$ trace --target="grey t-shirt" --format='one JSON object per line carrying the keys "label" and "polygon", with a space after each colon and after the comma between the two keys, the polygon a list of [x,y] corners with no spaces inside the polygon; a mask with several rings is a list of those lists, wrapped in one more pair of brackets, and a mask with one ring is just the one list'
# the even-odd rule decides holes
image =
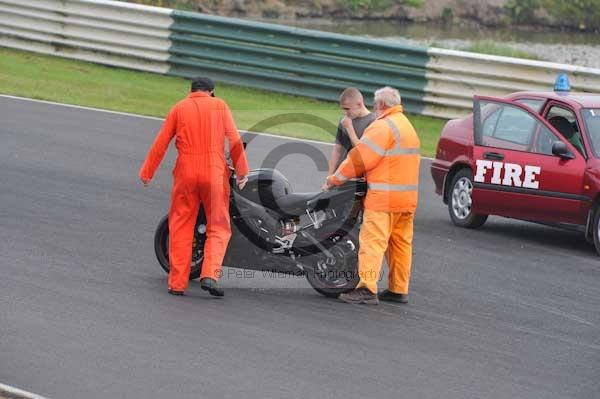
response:
{"label": "grey t-shirt", "polygon": [[[347,154],[352,148],[352,144],[350,138],[349,138],[345,128],[340,123],[337,130],[335,142],[336,144],[340,144],[344,150],[341,155],[340,163],[346,158]],[[357,136],[360,139],[368,126],[378,117],[374,113],[370,113],[365,116],[354,118],[352,121],[353,126]]]}

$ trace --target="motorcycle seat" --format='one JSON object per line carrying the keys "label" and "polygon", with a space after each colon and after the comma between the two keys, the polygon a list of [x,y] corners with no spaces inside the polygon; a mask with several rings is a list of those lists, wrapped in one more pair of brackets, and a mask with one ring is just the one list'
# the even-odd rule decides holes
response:
{"label": "motorcycle seat", "polygon": [[284,215],[293,216],[298,216],[304,214],[308,208],[307,203],[309,200],[313,199],[323,192],[310,192],[308,193],[291,193],[275,199],[275,203],[273,207],[275,211]]}

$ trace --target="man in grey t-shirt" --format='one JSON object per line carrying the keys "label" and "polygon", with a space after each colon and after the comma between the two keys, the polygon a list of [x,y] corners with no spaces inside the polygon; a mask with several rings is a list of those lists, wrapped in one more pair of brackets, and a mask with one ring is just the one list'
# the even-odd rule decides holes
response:
{"label": "man in grey t-shirt", "polygon": [[[372,113],[365,107],[363,97],[358,89],[351,87],[344,90],[339,97],[340,107],[344,111],[344,116],[339,122],[334,146],[329,163],[328,172],[328,176],[334,173],[345,158],[350,150],[357,144],[366,128],[376,119],[376,115]],[[326,184],[321,188],[326,189]]]}

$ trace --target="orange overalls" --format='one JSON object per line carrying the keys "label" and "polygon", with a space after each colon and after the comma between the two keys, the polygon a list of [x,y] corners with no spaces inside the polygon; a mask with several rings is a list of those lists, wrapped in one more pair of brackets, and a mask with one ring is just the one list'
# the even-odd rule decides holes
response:
{"label": "orange overalls", "polygon": [[329,184],[338,185],[351,178],[365,175],[368,187],[365,203],[365,209],[359,239],[359,273],[360,281],[357,288],[366,287],[373,293],[377,293],[377,282],[379,278],[383,256],[387,256],[389,267],[389,291],[400,294],[408,294],[412,256],[413,221],[418,199],[419,153],[420,141],[413,127],[403,113],[403,107],[398,105],[388,109],[366,129],[358,145],[351,150],[346,159],[339,167],[334,175],[328,177]]}
{"label": "orange overalls", "polygon": [[229,171],[225,157],[225,137],[229,142],[229,148],[237,176],[246,176],[248,172],[248,164],[240,137],[227,104],[223,100],[213,97],[204,92],[191,92],[188,97],[180,101],[172,108],[155,140],[139,173],[141,179],[150,181],[163,158],[174,135],[178,155],[173,174],[174,180],[171,197],[171,205],[168,216],[170,237],[169,246],[170,272],[168,282],[169,289],[183,292],[187,288],[191,264],[193,235],[200,205],[204,205],[207,221],[206,238],[201,278],[208,277],[218,280],[223,260],[231,234],[229,211]]}

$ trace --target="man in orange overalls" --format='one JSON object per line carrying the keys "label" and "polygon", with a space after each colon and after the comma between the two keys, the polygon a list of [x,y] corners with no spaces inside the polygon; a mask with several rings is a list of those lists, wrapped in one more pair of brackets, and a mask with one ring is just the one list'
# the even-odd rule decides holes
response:
{"label": "man in orange overalls", "polygon": [[173,174],[174,180],[171,197],[171,205],[168,216],[170,237],[169,248],[170,271],[168,281],[169,294],[183,295],[188,285],[191,263],[193,235],[200,204],[204,206],[207,222],[206,238],[201,275],[201,287],[214,296],[224,296],[223,291],[217,283],[221,273],[221,266],[231,234],[229,211],[229,171],[225,156],[225,138],[227,138],[237,178],[238,187],[242,189],[247,182],[248,166],[242,142],[227,104],[223,100],[214,97],[214,83],[209,78],[197,78],[192,81],[191,93],[171,109],[139,172],[139,176],[144,185],[148,185],[166,152],[170,142],[174,136],[178,155]]}
{"label": "man in orange overalls", "polygon": [[[334,174],[328,177],[329,186],[339,185],[350,178],[365,175],[368,187],[359,239],[360,246],[358,271],[360,280],[356,289],[348,293],[339,295],[341,300],[350,303],[377,304],[379,299],[403,303],[407,303],[412,257],[413,221],[418,199],[419,154],[420,141],[413,127],[404,114],[400,96],[397,90],[390,87],[385,87],[375,92],[375,111],[379,117],[366,130],[360,140]],[[388,255],[389,275],[388,289],[377,295],[377,284],[384,255]]]}

